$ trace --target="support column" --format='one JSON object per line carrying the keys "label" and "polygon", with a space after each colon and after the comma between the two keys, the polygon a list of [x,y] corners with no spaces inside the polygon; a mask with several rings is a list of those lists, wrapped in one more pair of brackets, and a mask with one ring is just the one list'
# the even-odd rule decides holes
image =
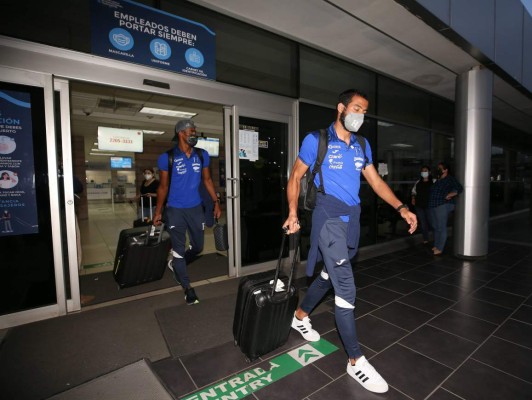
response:
{"label": "support column", "polygon": [[488,238],[490,182],[491,148],[492,126],[492,102],[493,76],[492,72],[481,67],[476,67],[457,77],[456,88],[455,119],[455,175],[464,187],[464,193],[458,197],[453,231],[455,256],[462,258],[480,258],[486,256],[488,251]]}

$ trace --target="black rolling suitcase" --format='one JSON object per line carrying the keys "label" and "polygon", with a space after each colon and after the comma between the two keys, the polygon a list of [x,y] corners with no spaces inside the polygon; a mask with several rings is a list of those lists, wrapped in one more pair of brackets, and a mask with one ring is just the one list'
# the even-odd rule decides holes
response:
{"label": "black rolling suitcase", "polygon": [[[287,235],[283,235],[280,253],[276,269],[244,277],[240,279],[233,325],[234,340],[249,361],[253,361],[257,358],[272,351],[286,343],[290,332],[292,319],[298,304],[298,293],[292,281],[298,250],[297,246],[292,260],[289,277],[281,276],[281,262],[285,241]],[[284,283],[284,290],[280,291],[275,290],[278,280]]]}
{"label": "black rolling suitcase", "polygon": [[153,225],[149,227],[142,227],[127,229],[121,231],[117,247],[113,272],[114,277],[120,288],[124,288],[161,279],[164,273],[166,267],[169,250],[171,246],[170,237],[169,233],[164,230],[164,224],[158,229]]}

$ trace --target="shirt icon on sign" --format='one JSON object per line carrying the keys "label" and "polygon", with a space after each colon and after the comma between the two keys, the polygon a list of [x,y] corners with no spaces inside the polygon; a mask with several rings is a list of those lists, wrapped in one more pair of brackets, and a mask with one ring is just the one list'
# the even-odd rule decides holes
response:
{"label": "shirt icon on sign", "polygon": [[168,46],[165,44],[160,42],[156,42],[154,47],[154,51],[156,55],[164,57],[168,55]]}
{"label": "shirt icon on sign", "polygon": [[153,39],[150,43],[150,50],[153,55],[154,55],[156,59],[161,60],[166,60],[170,58],[172,51],[170,45],[165,41],[161,39],[157,38]]}

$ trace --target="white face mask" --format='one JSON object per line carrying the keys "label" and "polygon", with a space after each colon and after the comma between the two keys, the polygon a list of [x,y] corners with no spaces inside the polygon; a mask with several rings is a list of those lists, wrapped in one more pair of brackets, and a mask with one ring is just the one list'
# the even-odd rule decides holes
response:
{"label": "white face mask", "polygon": [[153,175],[151,174],[145,174],[144,177],[147,181],[148,180],[152,179]]}
{"label": "white face mask", "polygon": [[426,178],[430,175],[429,174],[428,172],[421,172],[421,177]]}
{"label": "white face mask", "polygon": [[353,132],[357,132],[360,128],[364,121],[364,114],[358,113],[350,113],[345,116],[344,123],[344,127],[349,131]]}

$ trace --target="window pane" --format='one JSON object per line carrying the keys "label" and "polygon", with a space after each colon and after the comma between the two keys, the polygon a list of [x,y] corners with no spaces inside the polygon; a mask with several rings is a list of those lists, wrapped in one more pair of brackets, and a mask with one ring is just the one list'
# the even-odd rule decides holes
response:
{"label": "window pane", "polygon": [[385,77],[378,76],[378,101],[377,108],[379,117],[386,118],[406,124],[410,124],[422,127],[429,127],[429,110],[430,100],[429,95],[421,91],[401,83]]}
{"label": "window pane", "polygon": [[12,139],[16,146],[8,147],[9,154],[3,155],[0,164],[3,179],[7,178],[11,181],[0,186],[0,208],[1,212],[0,247],[2,251],[0,290],[0,315],[17,312],[56,303],[56,294],[52,237],[52,223],[50,209],[50,197],[48,181],[48,156],[46,151],[38,151],[46,148],[44,89],[37,87],[0,82],[0,89],[4,94],[28,104],[23,107],[9,101],[0,101],[0,115],[13,117],[16,134],[7,128],[2,134],[6,138]]}
{"label": "window pane", "polygon": [[209,10],[181,0],[175,1],[161,1],[161,9],[165,11],[206,25],[216,33],[216,69],[217,81],[297,98],[297,84],[296,80],[297,72],[297,47],[295,43],[289,40]]}
{"label": "window pane", "polygon": [[301,46],[300,51],[300,98],[311,100],[321,103],[330,105],[335,107],[340,93],[350,88],[354,88],[366,94],[370,102],[370,107],[369,112],[374,113],[375,89],[375,74],[371,72],[339,59],[306,47]]}
{"label": "window pane", "polygon": [[[374,163],[379,173],[388,184],[398,198],[405,204],[410,204],[411,192],[412,188],[419,176],[421,166],[426,164],[432,167],[431,162],[430,142],[431,136],[428,131],[385,122],[378,121],[378,149],[375,153]],[[393,208],[381,199],[377,198],[377,243],[401,237],[408,236],[408,227]]]}
{"label": "window pane", "polygon": [[299,144],[300,146],[306,135],[310,132],[324,128],[326,128],[336,119],[336,109],[323,107],[318,106],[301,102],[299,108],[299,126],[300,130],[299,135]]}
{"label": "window pane", "polygon": [[493,216],[525,209],[531,205],[530,200],[530,190],[532,179],[532,155],[505,148],[492,146],[491,160],[490,195],[490,216]]}
{"label": "window pane", "polygon": [[454,147],[455,141],[454,137],[449,136],[440,134],[433,133],[432,136],[431,157],[430,158],[433,162],[433,170],[435,170],[436,166],[439,162],[447,162],[453,166],[454,154]]}
{"label": "window pane", "polygon": [[431,122],[431,128],[438,131],[454,134],[454,103],[446,100],[432,96],[430,97],[431,103],[430,114]]}

